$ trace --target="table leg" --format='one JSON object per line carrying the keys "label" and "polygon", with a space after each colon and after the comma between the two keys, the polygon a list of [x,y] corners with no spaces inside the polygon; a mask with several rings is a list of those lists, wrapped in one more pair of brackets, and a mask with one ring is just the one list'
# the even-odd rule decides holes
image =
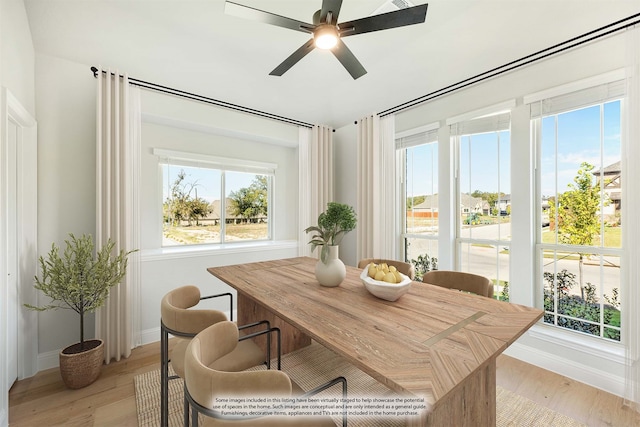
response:
{"label": "table leg", "polygon": [[496,425],[496,357],[490,359],[487,365],[470,376],[439,401],[431,413],[427,415],[426,419],[419,419],[409,420],[407,425],[412,427],[416,426],[471,427],[483,426],[490,427]]}
{"label": "table leg", "polygon": [[[251,299],[238,292],[237,302],[238,320],[238,325],[242,325],[261,320],[270,320],[271,326],[280,328],[282,339],[282,355],[311,344],[311,338],[283,320]],[[266,351],[266,338],[263,336],[254,338],[254,340],[259,347]],[[272,336],[272,356],[277,354],[275,335]]]}

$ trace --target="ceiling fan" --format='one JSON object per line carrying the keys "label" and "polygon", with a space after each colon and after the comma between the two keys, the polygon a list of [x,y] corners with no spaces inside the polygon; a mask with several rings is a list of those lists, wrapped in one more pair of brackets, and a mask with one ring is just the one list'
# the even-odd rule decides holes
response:
{"label": "ceiling fan", "polygon": [[411,25],[426,22],[427,4],[416,6],[345,22],[337,23],[338,18],[343,0],[323,0],[321,9],[315,12],[311,24],[300,21],[229,1],[225,5],[225,12],[232,15],[310,34],[314,36],[298,49],[273,70],[269,75],[281,76],[294,65],[315,48],[330,49],[355,80],[365,74],[366,70],[354,55],[341,40],[344,37],[365,33]]}

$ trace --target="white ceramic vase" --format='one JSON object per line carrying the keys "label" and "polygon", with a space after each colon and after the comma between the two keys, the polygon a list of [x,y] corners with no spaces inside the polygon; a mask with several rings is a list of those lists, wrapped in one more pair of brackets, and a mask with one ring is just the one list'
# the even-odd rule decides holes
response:
{"label": "white ceramic vase", "polygon": [[318,281],[322,286],[331,287],[336,287],[343,281],[346,276],[346,269],[344,264],[338,257],[338,246],[328,246],[329,251],[326,262],[324,263],[320,260],[317,262],[315,270],[315,275]]}

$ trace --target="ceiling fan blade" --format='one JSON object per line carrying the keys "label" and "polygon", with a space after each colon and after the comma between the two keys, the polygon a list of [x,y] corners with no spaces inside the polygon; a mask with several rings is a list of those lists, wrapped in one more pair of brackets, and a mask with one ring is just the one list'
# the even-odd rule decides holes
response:
{"label": "ceiling fan blade", "polygon": [[332,12],[332,24],[337,23],[338,16],[341,8],[342,0],[323,0],[322,5],[320,16],[320,23],[324,23],[328,12]]}
{"label": "ceiling fan blade", "polygon": [[277,26],[307,33],[312,33],[315,25],[307,23],[250,7],[229,1],[225,1],[225,13],[234,16]]}
{"label": "ceiling fan blade", "polygon": [[367,72],[362,65],[354,55],[340,39],[336,45],[331,51],[342,64],[349,73],[350,73],[354,80],[357,79],[367,73]]}
{"label": "ceiling fan blade", "polygon": [[312,38],[303,45],[292,54],[273,70],[270,74],[276,76],[281,76],[294,65],[315,48],[314,39]]}
{"label": "ceiling fan blade", "polygon": [[351,21],[338,24],[341,37],[394,28],[421,23],[425,22],[428,4],[425,4],[416,6],[382,14],[367,17]]}

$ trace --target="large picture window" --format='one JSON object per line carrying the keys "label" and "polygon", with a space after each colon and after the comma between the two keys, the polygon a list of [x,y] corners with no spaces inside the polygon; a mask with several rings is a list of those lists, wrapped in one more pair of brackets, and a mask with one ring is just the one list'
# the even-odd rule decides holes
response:
{"label": "large picture window", "polygon": [[492,280],[495,288],[494,292],[495,298],[509,301],[509,252],[511,236],[510,153],[510,113],[503,113],[451,124],[451,134],[457,149],[457,207],[457,268],[461,271],[482,275]]}
{"label": "large picture window", "polygon": [[621,169],[621,107],[622,84],[614,82],[580,92],[565,95],[532,104],[533,125],[538,145],[539,178],[538,193],[541,229],[538,238],[538,254],[545,323],[609,340],[621,341],[621,282],[622,228],[624,224],[620,208],[625,199],[620,186],[624,173]]}
{"label": "large picture window", "polygon": [[273,207],[272,200],[273,175],[274,165],[164,151],[154,150],[160,159],[163,186],[162,195],[163,227],[163,246],[231,243],[243,241],[271,240]]}
{"label": "large picture window", "polygon": [[402,202],[402,236],[405,260],[413,263],[416,268],[416,280],[420,280],[424,272],[437,267],[438,251],[439,212],[438,199],[438,152],[437,129],[434,125],[421,130],[406,133],[397,137],[396,146],[402,161],[401,186]]}

